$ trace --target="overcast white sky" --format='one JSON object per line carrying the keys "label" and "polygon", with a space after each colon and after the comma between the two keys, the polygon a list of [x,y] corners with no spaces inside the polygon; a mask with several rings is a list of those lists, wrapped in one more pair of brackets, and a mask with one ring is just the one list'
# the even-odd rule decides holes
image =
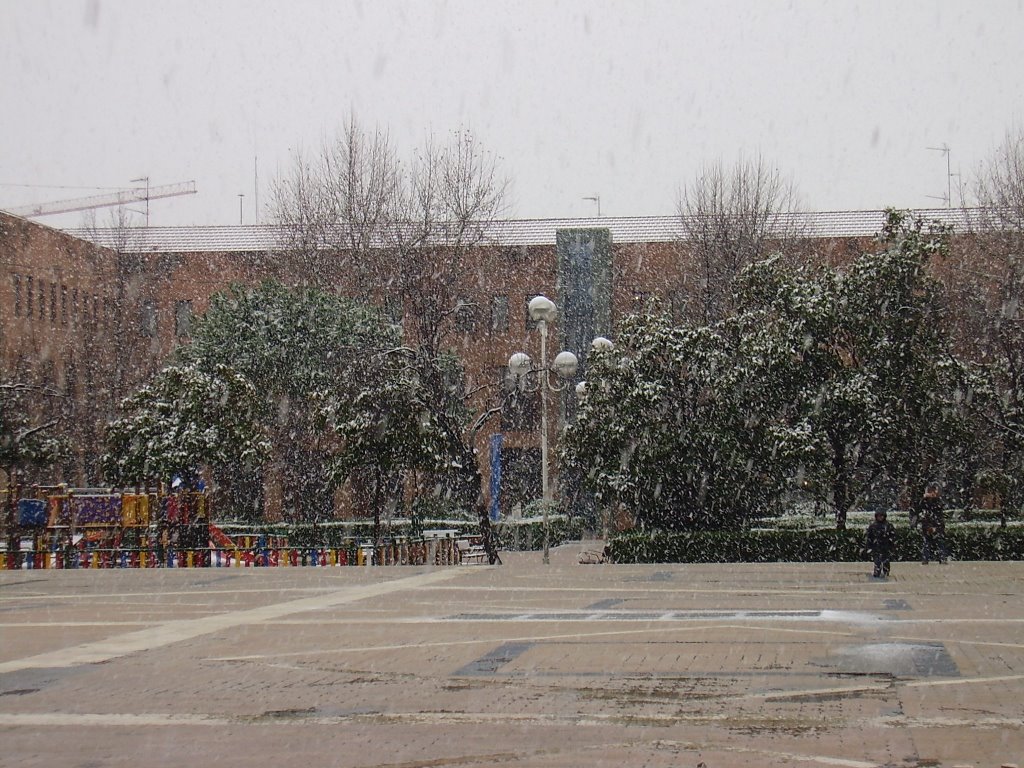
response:
{"label": "overcast white sky", "polygon": [[[1024,4],[1019,0],[970,2],[793,2],[721,0],[714,2],[490,2],[486,0],[211,2],[120,0],[0,0],[0,207],[93,194],[147,175],[155,185],[195,179],[198,195],[151,202],[151,224],[238,224],[240,192],[245,224],[255,222],[254,159],[258,157],[261,205],[268,203],[270,181],[295,148],[314,149],[353,112],[365,124],[389,127],[395,143],[409,151],[427,135],[467,126],[496,154],[513,182],[510,214],[517,217],[589,216],[597,207],[583,197],[600,195],[603,215],[658,215],[674,213],[679,187],[692,179],[702,163],[758,153],[792,177],[807,210],[940,206],[947,187],[945,158],[926,147],[951,146],[951,164],[966,183],[1009,130],[1024,126]],[[49,225],[78,226],[81,215],[40,218]],[[958,178],[952,179],[954,204],[959,203]]]}

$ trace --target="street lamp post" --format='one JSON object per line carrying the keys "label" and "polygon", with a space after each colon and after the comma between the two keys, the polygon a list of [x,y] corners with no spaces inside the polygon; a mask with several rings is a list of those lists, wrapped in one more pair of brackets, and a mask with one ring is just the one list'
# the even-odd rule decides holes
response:
{"label": "street lamp post", "polygon": [[538,373],[537,387],[541,395],[541,425],[540,429],[542,497],[543,505],[543,564],[550,563],[549,550],[550,543],[548,509],[551,500],[548,476],[548,441],[547,408],[548,392],[562,392],[566,387],[566,383],[559,384],[551,379],[550,374],[552,370],[564,381],[575,375],[578,365],[578,359],[572,352],[564,351],[558,353],[549,369],[547,359],[547,325],[556,317],[556,305],[545,296],[536,296],[529,302],[528,309],[531,319],[537,323],[541,342],[541,363],[539,369],[532,369],[532,362],[529,356],[521,351],[509,357],[509,370],[522,390],[526,391],[526,380],[529,373]]}

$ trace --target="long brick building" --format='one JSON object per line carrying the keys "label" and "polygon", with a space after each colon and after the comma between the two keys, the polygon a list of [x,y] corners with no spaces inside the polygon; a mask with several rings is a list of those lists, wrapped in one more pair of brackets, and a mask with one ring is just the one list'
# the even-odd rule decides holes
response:
{"label": "long brick building", "polygon": [[[60,231],[0,212],[0,363],[5,378],[36,383],[47,389],[36,408],[61,416],[61,430],[76,451],[46,479],[84,485],[101,483],[98,466],[105,424],[116,412],[116,403],[156,371],[178,345],[188,343],[192,318],[204,312],[211,296],[233,283],[254,284],[271,277],[287,284],[301,282],[304,263],[291,257],[284,231],[274,226],[170,227]],[[560,308],[549,342],[551,355],[563,348],[579,354],[583,363],[594,335],[612,336],[620,318],[652,297],[681,318],[700,278],[689,254],[681,222],[675,217],[625,218],[515,220],[496,222],[484,232],[475,268],[468,268],[458,292],[464,304],[447,334],[445,343],[466,362],[468,390],[504,379],[509,354],[522,350],[537,358],[539,342],[528,318],[527,304],[534,295],[547,294]],[[535,407],[497,420],[481,433],[477,447],[486,479],[501,467],[493,492],[504,513],[540,495],[538,423]],[[866,247],[885,219],[882,211],[795,214],[808,258],[838,264]],[[328,274],[319,278],[340,293],[352,295],[355,289],[342,268],[332,270],[328,261]],[[914,212],[924,218],[964,226],[964,211],[939,209]],[[281,497],[270,487],[265,494],[270,515]],[[564,414],[572,388],[555,407]],[[560,420],[551,418],[552,438]]]}

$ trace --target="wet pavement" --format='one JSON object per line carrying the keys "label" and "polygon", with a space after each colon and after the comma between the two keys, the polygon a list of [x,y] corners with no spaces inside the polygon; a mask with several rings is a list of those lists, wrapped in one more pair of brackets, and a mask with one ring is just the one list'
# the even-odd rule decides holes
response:
{"label": "wet pavement", "polygon": [[503,566],[0,572],[0,765],[78,767],[323,765],[344,767],[483,766],[845,766],[853,768],[1024,764],[1024,563],[895,564],[889,581],[872,580],[866,564],[579,565],[580,543],[553,550],[551,566],[542,565],[539,553],[508,553]]}

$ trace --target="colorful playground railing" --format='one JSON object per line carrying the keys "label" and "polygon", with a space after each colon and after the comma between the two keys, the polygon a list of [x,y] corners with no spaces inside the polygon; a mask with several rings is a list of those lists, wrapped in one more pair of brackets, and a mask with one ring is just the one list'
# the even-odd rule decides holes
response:
{"label": "colorful playground railing", "polygon": [[226,549],[216,548],[182,549],[153,547],[143,548],[72,548],[49,550],[0,551],[0,569],[70,569],[245,567],[320,567],[376,565],[458,565],[461,559],[454,538],[435,542],[402,540],[387,542],[379,546],[354,541],[343,547],[274,547],[247,549]]}

